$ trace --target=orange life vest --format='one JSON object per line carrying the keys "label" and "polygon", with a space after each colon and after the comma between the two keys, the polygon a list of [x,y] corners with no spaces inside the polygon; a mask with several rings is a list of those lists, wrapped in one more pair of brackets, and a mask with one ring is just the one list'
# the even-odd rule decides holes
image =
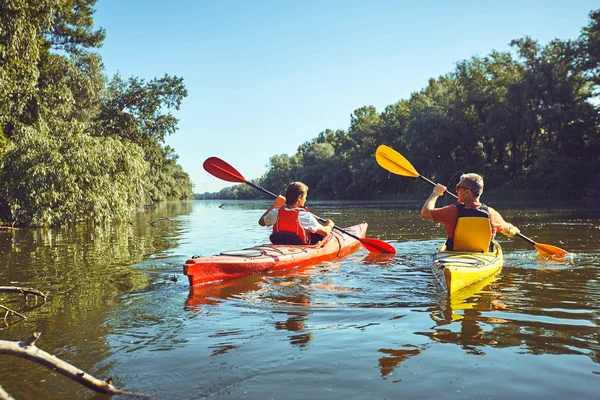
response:
{"label": "orange life vest", "polygon": [[[273,227],[273,233],[282,232],[290,232],[296,234],[305,243],[310,243],[310,237],[307,233],[305,229],[300,225],[299,216],[299,212],[302,208],[291,209],[287,209],[283,206],[279,208],[277,220]],[[308,211],[307,207],[305,210]]]}

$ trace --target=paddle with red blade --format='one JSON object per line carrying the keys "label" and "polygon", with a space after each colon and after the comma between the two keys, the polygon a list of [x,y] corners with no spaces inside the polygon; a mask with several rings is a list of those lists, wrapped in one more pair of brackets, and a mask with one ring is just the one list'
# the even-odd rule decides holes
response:
{"label": "paddle with red blade", "polygon": [[[212,175],[218,178],[229,182],[244,183],[249,185],[256,189],[273,197],[278,197],[277,195],[247,180],[233,167],[226,162],[216,157],[210,157],[202,164],[205,170]],[[370,238],[361,238],[343,229],[333,225],[333,228],[355,239],[359,240],[362,245],[368,250],[372,252],[393,254],[396,252],[395,248],[386,242]],[[322,223],[327,221],[315,215],[316,218]]]}
{"label": "paddle with red blade", "polygon": [[[435,183],[428,179],[420,175],[417,171],[407,159],[393,149],[384,145],[380,145],[376,151],[376,160],[381,167],[395,174],[414,178],[418,178],[435,187]],[[569,255],[567,251],[552,245],[537,243],[531,239],[519,233],[515,235],[533,245],[540,254],[553,255]],[[457,196],[453,193],[446,191],[445,193],[457,199]]]}

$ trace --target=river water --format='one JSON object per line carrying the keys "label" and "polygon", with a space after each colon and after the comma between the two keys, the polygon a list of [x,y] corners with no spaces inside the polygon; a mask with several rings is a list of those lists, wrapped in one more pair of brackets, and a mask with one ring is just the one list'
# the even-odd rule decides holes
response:
{"label": "river water", "polygon": [[[363,248],[346,259],[277,273],[252,276],[190,289],[181,265],[193,255],[210,255],[267,242],[269,231],[256,223],[271,201],[259,201],[203,201],[163,203],[142,213],[130,224],[101,226],[83,225],[65,229],[0,231],[0,286],[23,286],[37,289],[49,295],[46,303],[0,293],[0,303],[25,315],[27,320],[12,316],[0,322],[0,340],[25,341],[34,331],[43,333],[35,345],[101,379],[112,378],[116,387],[165,399],[308,399],[423,399],[437,397],[448,399],[597,399],[600,392],[600,210],[496,208],[525,235],[538,242],[558,246],[573,253],[562,260],[539,255],[531,245],[518,238],[499,237],[506,259],[501,273],[450,299],[438,290],[430,269],[431,257],[443,237],[443,227],[418,218],[421,204],[310,202],[311,211],[344,227],[368,221],[367,237],[389,241],[397,250],[395,257],[376,256]],[[0,385],[16,399],[105,398],[35,363],[8,355],[0,355]]]}

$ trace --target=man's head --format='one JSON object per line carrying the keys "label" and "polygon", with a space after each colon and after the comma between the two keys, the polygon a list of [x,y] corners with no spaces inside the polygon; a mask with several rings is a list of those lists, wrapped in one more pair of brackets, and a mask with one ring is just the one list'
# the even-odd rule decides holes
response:
{"label": "man's head", "polygon": [[458,184],[456,187],[457,194],[459,194],[459,191],[470,191],[474,200],[479,198],[483,192],[484,184],[483,178],[479,175],[474,173],[468,173],[462,175]]}
{"label": "man's head", "polygon": [[290,207],[294,206],[302,197],[302,202],[298,205],[303,206],[306,199],[308,188],[304,183],[300,182],[293,182],[288,185],[286,192],[286,206]]}

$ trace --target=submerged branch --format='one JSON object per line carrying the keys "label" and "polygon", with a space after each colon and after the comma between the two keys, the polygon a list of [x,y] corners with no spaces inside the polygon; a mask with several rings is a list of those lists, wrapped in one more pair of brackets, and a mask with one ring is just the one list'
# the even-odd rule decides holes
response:
{"label": "submerged branch", "polygon": [[4,323],[7,324],[8,316],[11,315],[16,315],[26,320],[27,318],[27,317],[5,306],[0,304],[0,308],[1,308],[7,311],[6,312],[4,318]]}
{"label": "submerged branch", "polygon": [[30,294],[41,297],[46,301],[47,297],[45,294],[38,290],[31,288],[27,288],[11,286],[0,286],[0,292],[5,293],[20,293],[25,295],[25,299]]}
{"label": "submerged branch", "polygon": [[150,225],[152,225],[162,220],[167,220],[171,222],[175,222],[169,218],[165,217],[162,218],[159,218],[153,221],[149,222]]}

